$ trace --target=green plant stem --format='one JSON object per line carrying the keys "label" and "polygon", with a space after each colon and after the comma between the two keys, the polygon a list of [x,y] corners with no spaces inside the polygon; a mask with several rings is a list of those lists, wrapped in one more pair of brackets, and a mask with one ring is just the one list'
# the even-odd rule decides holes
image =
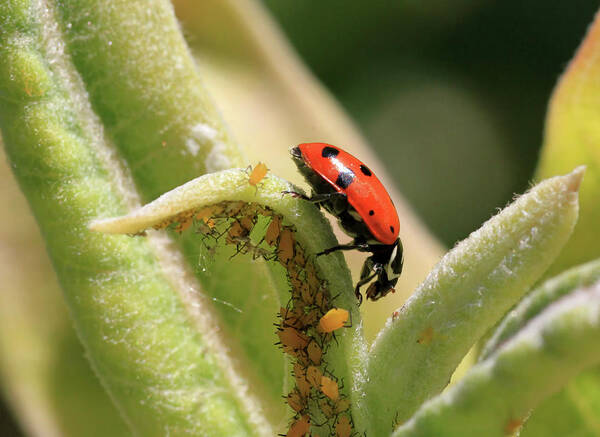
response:
{"label": "green plant stem", "polygon": [[[287,222],[296,228],[295,238],[309,254],[313,255],[336,243],[329,224],[313,205],[305,201],[282,195],[282,191],[297,190],[293,185],[267,174],[258,190],[248,184],[248,176],[244,171],[235,169],[203,175],[163,195],[154,201],[125,216],[94,221],[90,225],[91,229],[107,233],[126,234],[134,234],[145,230],[187,211],[198,209],[225,201],[239,201],[256,203],[270,207],[277,213],[282,214]],[[361,320],[349,275],[343,257],[340,253],[315,258],[315,262],[328,285],[330,295],[335,297],[334,306],[350,310],[353,326],[336,331],[336,340],[331,342],[323,359],[343,387],[342,391],[352,399],[352,407],[358,405],[361,394],[353,389],[356,385],[355,377],[364,364],[365,360],[364,352],[366,348],[363,337]],[[281,291],[280,300],[285,301],[289,300],[289,290],[285,289]]]}
{"label": "green plant stem", "polygon": [[254,435],[270,433],[256,406],[244,395],[228,365],[217,335],[209,329],[198,329],[202,321],[192,318],[182,298],[182,288],[158,258],[155,242],[118,236],[110,237],[89,232],[86,225],[92,217],[125,213],[127,196],[121,184],[122,180],[104,150],[98,148],[103,139],[91,126],[80,99],[85,93],[72,93],[74,82],[53,33],[52,9],[37,1],[13,0],[0,5],[1,28],[0,53],[0,127],[12,167],[39,223],[60,281],[77,330],[96,373],[134,433],[141,435]]}
{"label": "green plant stem", "polygon": [[394,433],[394,437],[440,436],[455,437],[500,437],[513,434],[527,418],[530,413],[544,398],[557,391],[582,370],[600,362],[600,282],[587,290],[583,289],[565,297],[549,307],[534,319],[522,330],[495,351],[489,358],[473,367],[457,385],[427,403],[405,424]]}
{"label": "green plant stem", "polygon": [[583,168],[579,168],[570,174],[544,181],[519,198],[453,249],[445,256],[399,312],[395,320],[389,320],[372,347],[363,386],[366,393],[365,408],[360,410],[365,415],[354,418],[369,423],[378,436],[390,431],[395,421],[405,421],[424,401],[440,392],[447,384],[453,371],[470,348],[527,290],[546,270],[567,240],[576,221],[578,212],[577,191],[583,176]]}
{"label": "green plant stem", "polygon": [[528,294],[514,309],[509,312],[496,329],[491,338],[487,341],[480,354],[479,360],[486,360],[494,351],[526,325],[527,323],[555,301],[578,288],[589,286],[600,279],[600,259],[575,267],[548,281]]}

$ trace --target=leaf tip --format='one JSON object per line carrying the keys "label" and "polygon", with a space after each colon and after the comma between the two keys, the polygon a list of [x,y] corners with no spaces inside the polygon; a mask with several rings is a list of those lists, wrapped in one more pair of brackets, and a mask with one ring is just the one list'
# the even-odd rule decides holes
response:
{"label": "leaf tip", "polygon": [[580,186],[584,176],[586,169],[586,165],[580,165],[574,169],[571,173],[567,175],[568,179],[567,185],[567,189],[572,192],[576,192],[579,191]]}

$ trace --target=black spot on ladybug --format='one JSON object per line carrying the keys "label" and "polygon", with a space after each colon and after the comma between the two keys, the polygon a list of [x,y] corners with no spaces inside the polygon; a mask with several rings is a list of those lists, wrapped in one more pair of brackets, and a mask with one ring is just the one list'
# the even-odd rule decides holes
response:
{"label": "black spot on ladybug", "polygon": [[373,216],[375,214],[374,210],[370,210],[369,213],[370,216]]}
{"label": "black spot on ladybug", "polygon": [[344,189],[345,189],[352,183],[355,176],[353,172],[351,170],[347,169],[340,172],[336,180],[336,185]]}
{"label": "black spot on ladybug", "polygon": [[339,154],[339,150],[336,149],[332,147],[327,146],[322,149],[322,157],[327,158],[335,157],[336,156]]}
{"label": "black spot on ladybug", "polygon": [[361,170],[364,175],[368,176],[372,176],[372,172],[363,164],[361,164],[360,167]]}
{"label": "black spot on ladybug", "polygon": [[390,230],[393,234],[394,232],[394,227],[392,226],[390,226]]}

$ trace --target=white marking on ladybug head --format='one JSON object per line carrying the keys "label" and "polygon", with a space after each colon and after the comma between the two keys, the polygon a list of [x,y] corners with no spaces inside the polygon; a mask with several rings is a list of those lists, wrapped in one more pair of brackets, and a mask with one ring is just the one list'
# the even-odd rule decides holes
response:
{"label": "white marking on ladybug head", "polygon": [[384,267],[389,281],[396,279],[400,276],[402,270],[403,260],[403,249],[399,238],[395,244],[394,243],[394,248],[391,254],[388,262]]}

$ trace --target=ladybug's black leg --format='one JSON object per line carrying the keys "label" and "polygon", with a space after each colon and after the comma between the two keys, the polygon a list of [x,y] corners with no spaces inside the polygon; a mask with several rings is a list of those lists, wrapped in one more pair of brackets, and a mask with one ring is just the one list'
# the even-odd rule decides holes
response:
{"label": "ladybug's black leg", "polygon": [[355,294],[359,302],[359,306],[361,304],[363,299],[360,291],[360,287],[369,282],[378,275],[378,271],[376,270],[371,274],[370,274],[373,269],[373,263],[370,257],[364,261],[361,271],[360,278],[358,282],[355,287]]}
{"label": "ladybug's black leg", "polygon": [[291,196],[296,198],[300,198],[304,200],[309,201],[312,199],[305,195],[304,194],[293,191],[282,191],[281,194],[286,194],[291,195]]}
{"label": "ladybug's black leg", "polygon": [[361,250],[368,250],[369,245],[361,243],[362,244],[350,244],[334,246],[325,250],[321,252],[317,253],[317,256],[326,255],[333,252],[338,251],[352,250],[356,249]]}
{"label": "ladybug's black leg", "polygon": [[337,199],[346,199],[346,194],[337,192],[329,193],[313,194],[311,198],[303,194],[292,191],[283,191],[282,194],[289,194],[296,198],[300,198],[309,202],[319,204],[325,202],[333,201]]}

